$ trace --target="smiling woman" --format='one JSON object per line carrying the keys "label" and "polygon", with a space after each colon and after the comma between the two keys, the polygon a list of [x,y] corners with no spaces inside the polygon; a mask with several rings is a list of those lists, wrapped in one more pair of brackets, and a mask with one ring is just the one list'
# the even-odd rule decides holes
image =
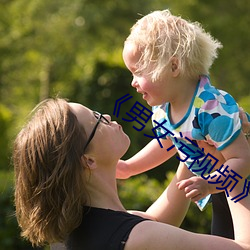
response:
{"label": "smiling woman", "polygon": [[[77,249],[110,250],[127,249],[154,249],[158,250],[173,249],[229,249],[250,249],[250,240],[247,231],[250,221],[250,196],[236,203],[232,202],[229,196],[228,201],[233,215],[236,237],[235,241],[212,236],[196,234],[162,223],[171,221],[172,225],[177,225],[179,221],[179,212],[176,206],[186,206],[190,202],[186,198],[181,205],[178,201],[183,192],[175,188],[179,178],[183,180],[184,171],[178,172],[170,184],[159,198],[145,213],[136,211],[129,213],[123,206],[118,196],[116,178],[116,167],[119,160],[126,152],[130,144],[130,140],[117,122],[111,120],[110,116],[97,113],[80,104],[74,103],[69,103],[62,99],[48,99],[39,104],[34,111],[30,120],[17,136],[14,145],[13,155],[15,175],[15,200],[17,220],[22,230],[22,236],[29,240],[33,245],[41,245],[59,243],[54,245],[58,249],[76,250]],[[240,186],[232,191],[232,195],[240,191]]]}

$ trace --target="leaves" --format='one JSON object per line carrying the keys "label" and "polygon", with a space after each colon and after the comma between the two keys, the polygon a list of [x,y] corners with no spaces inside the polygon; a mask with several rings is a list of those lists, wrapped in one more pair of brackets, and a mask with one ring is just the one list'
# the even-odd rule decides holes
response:
{"label": "leaves", "polygon": [[[214,85],[229,92],[233,95],[246,110],[250,111],[249,101],[250,91],[248,80],[250,76],[249,66],[250,62],[249,52],[250,34],[248,26],[250,22],[250,7],[248,0],[236,1],[232,0],[224,1],[213,0],[209,1],[188,0],[184,1],[156,0],[121,1],[107,0],[31,0],[1,0],[0,5],[0,137],[1,152],[0,157],[0,169],[9,169],[10,163],[11,142],[30,110],[41,100],[49,96],[59,95],[83,104],[99,111],[112,114],[116,99],[128,93],[133,96],[132,102],[138,101],[147,106],[138,94],[130,87],[131,75],[125,67],[121,56],[124,41],[129,33],[130,28],[140,16],[148,13],[153,10],[170,8],[173,14],[180,15],[187,19],[201,22],[204,28],[223,43],[224,47],[221,51],[211,70],[211,77]],[[128,208],[144,208],[152,202],[163,188],[166,170],[173,169],[177,163],[171,160],[158,168],[128,181],[120,183],[121,194]],[[125,158],[134,154],[148,142],[147,138],[133,128],[133,124],[122,121],[122,115],[129,111],[131,102],[123,107],[121,115],[117,120],[123,125],[124,129],[131,137],[131,147]],[[202,215],[202,219],[197,214],[196,208],[191,207],[187,220],[187,227],[202,230],[201,225],[205,227],[204,231],[208,231],[210,226],[208,222],[211,214]],[[152,124],[148,123],[145,133],[151,129]]]}

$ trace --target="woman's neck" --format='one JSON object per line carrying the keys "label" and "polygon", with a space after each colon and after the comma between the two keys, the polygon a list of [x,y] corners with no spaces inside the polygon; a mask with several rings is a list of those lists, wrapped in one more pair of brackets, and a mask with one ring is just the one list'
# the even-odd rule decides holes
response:
{"label": "woman's neck", "polygon": [[109,169],[100,167],[100,168],[93,169],[89,175],[86,179],[87,180],[87,184],[86,184],[89,196],[89,201],[86,205],[94,207],[109,209],[120,211],[126,211],[121,202],[118,195],[116,178],[115,176],[115,172]]}

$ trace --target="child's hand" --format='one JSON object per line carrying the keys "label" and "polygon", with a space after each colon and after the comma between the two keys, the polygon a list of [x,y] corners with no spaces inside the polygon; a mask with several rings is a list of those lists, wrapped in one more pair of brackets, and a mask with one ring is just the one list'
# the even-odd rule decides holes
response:
{"label": "child's hand", "polygon": [[187,198],[189,198],[194,202],[200,200],[200,199],[205,197],[209,194],[211,193],[210,187],[211,187],[206,180],[201,177],[197,176],[194,176],[188,179],[179,181],[177,184],[178,189],[183,190],[184,190],[185,193]]}
{"label": "child's hand", "polygon": [[119,160],[119,161],[116,168],[116,178],[119,179],[126,179],[130,177],[131,176],[128,165],[127,166],[126,161],[122,160]]}

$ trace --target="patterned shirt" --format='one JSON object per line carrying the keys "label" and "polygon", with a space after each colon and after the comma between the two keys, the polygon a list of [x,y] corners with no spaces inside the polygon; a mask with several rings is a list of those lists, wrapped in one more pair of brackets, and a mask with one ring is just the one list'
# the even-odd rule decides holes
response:
{"label": "patterned shirt", "polygon": [[183,118],[177,124],[172,124],[169,115],[170,104],[168,103],[153,107],[153,115],[152,117],[154,129],[156,129],[157,137],[164,138],[162,139],[170,138],[177,149],[179,154],[179,159],[184,162],[193,173],[199,176],[203,176],[220,167],[217,165],[214,169],[214,163],[217,161],[212,156],[207,154],[207,156],[203,153],[202,149],[198,148],[196,141],[203,140],[214,146],[219,150],[222,150],[232,143],[238,136],[241,130],[241,122],[239,116],[239,110],[237,104],[231,95],[224,91],[217,89],[211,85],[209,76],[202,75],[200,78],[193,97],[187,112]]}

